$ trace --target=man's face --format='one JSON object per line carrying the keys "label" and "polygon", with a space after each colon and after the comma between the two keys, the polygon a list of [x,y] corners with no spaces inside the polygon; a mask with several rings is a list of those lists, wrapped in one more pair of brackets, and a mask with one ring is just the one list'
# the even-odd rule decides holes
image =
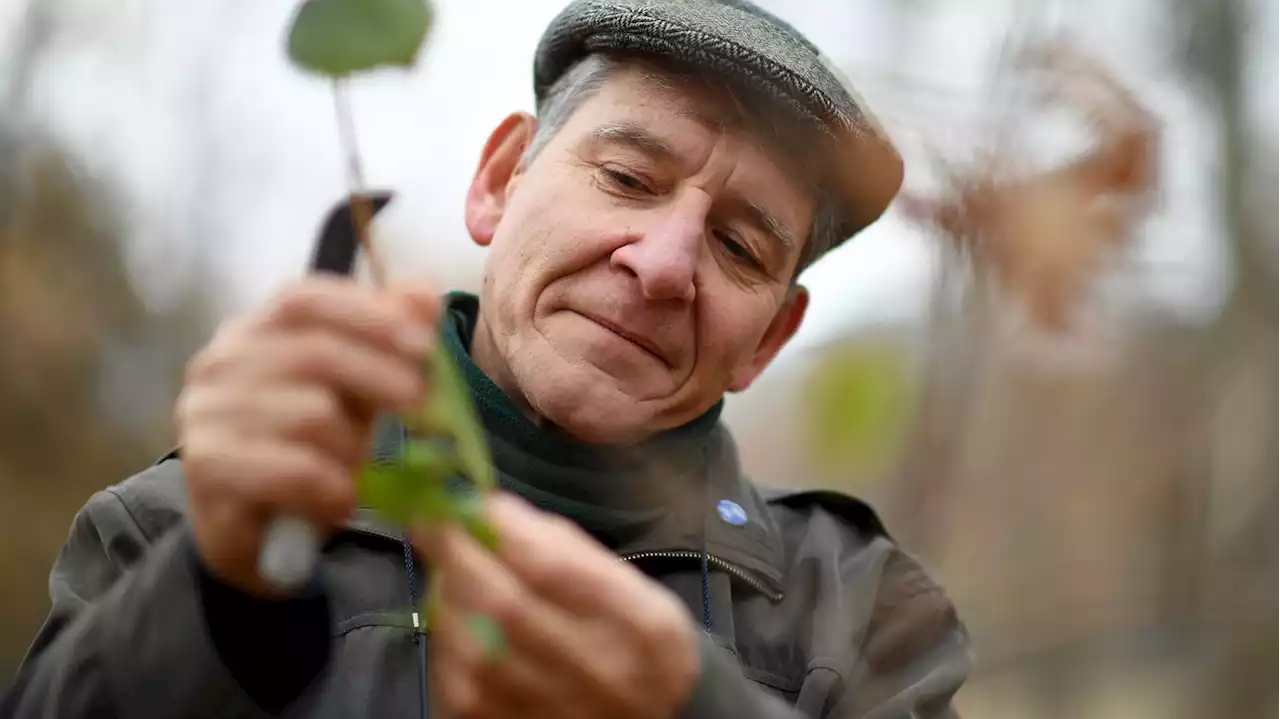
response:
{"label": "man's face", "polygon": [[538,416],[591,443],[632,443],[687,422],[705,412],[727,392],[745,390],[797,329],[808,299],[803,289],[789,284],[814,215],[816,201],[744,131],[716,125],[716,107],[696,95],[653,82],[640,73],[624,70],[611,75],[573,114],[526,168],[517,162],[534,129],[529,116],[510,117],[493,135],[468,197],[467,222],[475,241],[491,245],[481,296],[481,316],[473,348],[477,363],[507,392]]}

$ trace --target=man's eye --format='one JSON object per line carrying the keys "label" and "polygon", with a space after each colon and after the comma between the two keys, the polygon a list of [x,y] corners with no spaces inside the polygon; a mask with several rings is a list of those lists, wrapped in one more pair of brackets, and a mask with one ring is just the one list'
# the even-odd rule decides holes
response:
{"label": "man's eye", "polygon": [[612,183],[617,186],[633,192],[649,192],[649,188],[639,179],[627,173],[615,169],[605,168],[602,170]]}
{"label": "man's eye", "polygon": [[738,260],[758,269],[761,265],[748,248],[729,234],[717,231],[713,233],[715,237],[725,248],[731,254]]}

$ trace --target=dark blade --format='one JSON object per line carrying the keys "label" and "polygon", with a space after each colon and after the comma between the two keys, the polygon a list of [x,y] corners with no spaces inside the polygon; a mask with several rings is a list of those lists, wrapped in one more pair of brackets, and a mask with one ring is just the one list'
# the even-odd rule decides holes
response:
{"label": "dark blade", "polygon": [[[359,247],[359,241],[348,199],[344,198],[335,205],[328,215],[315,245],[310,265],[311,272],[323,272],[347,275],[351,274]],[[391,201],[394,193],[386,192],[372,192],[364,195],[368,200],[371,219]]]}

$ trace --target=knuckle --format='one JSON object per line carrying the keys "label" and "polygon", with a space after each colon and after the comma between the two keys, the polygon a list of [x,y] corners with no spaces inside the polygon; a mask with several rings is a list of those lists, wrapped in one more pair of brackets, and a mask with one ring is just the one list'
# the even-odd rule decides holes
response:
{"label": "knuckle", "polygon": [[357,500],[357,495],[354,483],[347,481],[335,482],[328,494],[329,505],[337,519],[342,519],[353,507]]}
{"label": "knuckle", "polygon": [[336,428],[342,413],[339,401],[331,391],[313,390],[299,393],[293,415],[294,422],[300,431],[307,434],[326,433]]}
{"label": "knuckle", "polygon": [[548,531],[553,534],[566,541],[579,541],[586,537],[585,533],[581,529],[576,523],[560,514],[548,514],[546,517]]}
{"label": "knuckle", "polygon": [[184,383],[189,384],[199,382],[216,373],[221,364],[221,353],[215,341],[207,345],[191,357],[186,363],[184,369]]}
{"label": "knuckle", "polygon": [[195,412],[193,390],[185,386],[180,391],[174,404],[173,413],[174,423],[179,434],[185,433],[192,423],[193,416]]}
{"label": "knuckle", "polygon": [[330,493],[328,489],[338,484],[338,473],[331,463],[310,452],[305,452],[291,475],[291,479],[299,490],[310,491],[321,490],[317,497],[322,498]]}
{"label": "knuckle", "polygon": [[204,476],[202,472],[193,470],[203,469],[207,464],[210,457],[215,455],[210,450],[209,443],[204,433],[196,431],[183,437],[182,460],[185,477],[189,483],[197,483]]}
{"label": "knuckle", "polygon": [[666,622],[661,611],[656,610],[651,606],[636,614],[633,624],[633,628],[640,639],[644,640],[643,644],[647,646],[659,643],[666,638],[667,630]]}
{"label": "knuckle", "polygon": [[336,486],[322,493],[314,495],[310,503],[313,515],[316,519],[329,524],[338,525],[347,518],[355,503],[354,492],[345,492]]}
{"label": "knuckle", "polygon": [[184,385],[190,384],[197,381],[208,372],[210,360],[207,347],[192,355],[186,362],[184,366],[183,379]]}
{"label": "knuckle", "polygon": [[537,552],[524,552],[512,558],[520,567],[522,572],[529,577],[539,587],[550,587],[565,586],[577,580],[574,571],[574,566],[570,564],[556,561],[556,557],[548,552],[541,551]]}
{"label": "knuckle", "polygon": [[571,586],[580,579],[577,575],[574,566],[566,562],[556,562],[546,561],[536,568],[537,575],[542,586],[551,587],[558,587]]}
{"label": "knuckle", "polygon": [[449,714],[466,717],[474,714],[479,708],[479,696],[471,682],[460,672],[454,671],[443,675],[441,683],[441,698]]}
{"label": "knuckle", "polygon": [[183,382],[188,384],[201,382],[219,374],[235,359],[237,350],[242,347],[241,338],[249,329],[252,323],[251,318],[238,318],[224,321],[218,328],[208,342],[188,359],[184,366]]}
{"label": "knuckle", "polygon": [[179,443],[183,446],[184,458],[192,452],[191,447],[192,442],[200,436],[200,428],[203,422],[202,410],[199,406],[199,400],[195,399],[189,392],[184,391],[179,397],[174,407],[173,418]]}
{"label": "knuckle", "polygon": [[508,627],[519,624],[524,611],[524,601],[513,591],[493,591],[489,597],[486,612],[492,620],[502,627]]}
{"label": "knuckle", "polygon": [[277,484],[281,485],[278,489],[285,489],[294,490],[302,488],[309,488],[324,471],[323,464],[308,452],[297,452],[286,461],[281,461],[274,467],[273,478]]}
{"label": "knuckle", "polygon": [[639,613],[636,623],[637,630],[654,646],[669,646],[671,642],[679,639],[684,625],[681,615],[683,610],[676,602],[673,597],[667,596],[666,592],[654,588],[649,602],[645,602],[645,611]]}
{"label": "knuckle", "polygon": [[314,314],[325,293],[324,285],[314,280],[296,282],[282,291],[268,311],[269,317],[273,320],[283,322],[292,322],[304,319]]}
{"label": "knuckle", "polygon": [[300,338],[290,353],[282,359],[295,371],[308,376],[327,376],[337,373],[341,363],[339,356],[341,351],[336,342],[321,334],[310,334]]}
{"label": "knuckle", "polygon": [[393,358],[381,357],[371,357],[372,362],[381,370],[376,376],[385,387],[386,391],[397,397],[408,398],[415,393],[417,386],[422,380],[417,370],[411,365]]}

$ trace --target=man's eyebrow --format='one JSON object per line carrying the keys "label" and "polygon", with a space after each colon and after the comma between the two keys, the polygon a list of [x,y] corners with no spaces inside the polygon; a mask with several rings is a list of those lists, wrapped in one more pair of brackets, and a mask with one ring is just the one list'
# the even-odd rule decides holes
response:
{"label": "man's eyebrow", "polygon": [[735,210],[744,215],[747,221],[773,237],[782,247],[789,254],[797,245],[795,237],[782,221],[762,206],[756,203],[743,200],[736,203]]}
{"label": "man's eyebrow", "polygon": [[647,155],[655,160],[675,163],[678,159],[679,155],[669,143],[639,125],[629,124],[614,124],[596,127],[590,135],[593,141],[623,145]]}

